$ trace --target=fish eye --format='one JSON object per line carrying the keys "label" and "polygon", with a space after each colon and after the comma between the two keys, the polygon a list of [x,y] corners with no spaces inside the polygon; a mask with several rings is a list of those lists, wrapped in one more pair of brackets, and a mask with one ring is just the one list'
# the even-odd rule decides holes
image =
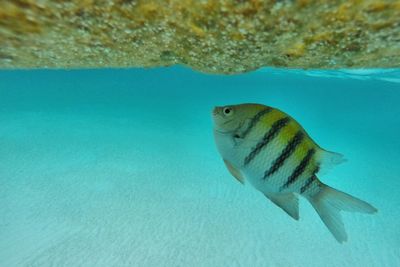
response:
{"label": "fish eye", "polygon": [[224,110],[223,111],[224,115],[225,115],[229,116],[233,114],[233,111],[231,107],[226,107],[222,109]]}

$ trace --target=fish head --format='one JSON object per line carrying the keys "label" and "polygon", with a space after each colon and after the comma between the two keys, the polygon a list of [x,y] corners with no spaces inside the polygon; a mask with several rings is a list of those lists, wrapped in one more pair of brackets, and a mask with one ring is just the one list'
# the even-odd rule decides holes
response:
{"label": "fish head", "polygon": [[212,113],[214,124],[214,129],[221,133],[231,133],[235,132],[239,129],[260,110],[264,107],[262,105],[254,104],[240,104],[238,105],[234,105],[218,106],[214,107]]}

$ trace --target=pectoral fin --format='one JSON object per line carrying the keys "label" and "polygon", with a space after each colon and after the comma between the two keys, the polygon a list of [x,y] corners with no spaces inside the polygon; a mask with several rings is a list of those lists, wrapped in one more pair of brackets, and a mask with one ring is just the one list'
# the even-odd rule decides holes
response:
{"label": "pectoral fin", "polygon": [[229,171],[240,183],[244,184],[244,178],[239,170],[238,171],[235,167],[234,168],[230,162],[224,159],[224,162],[226,166]]}
{"label": "pectoral fin", "polygon": [[289,215],[294,219],[297,220],[299,219],[298,199],[296,195],[292,193],[288,193],[286,194],[265,194],[265,196],[282,209]]}

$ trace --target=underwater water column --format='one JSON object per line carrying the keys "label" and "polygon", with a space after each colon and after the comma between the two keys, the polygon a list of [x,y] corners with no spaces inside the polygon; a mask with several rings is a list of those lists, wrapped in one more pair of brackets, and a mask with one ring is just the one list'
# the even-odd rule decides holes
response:
{"label": "underwater water column", "polygon": [[[181,67],[158,69],[0,71],[0,266],[288,266],[400,266],[399,197],[400,177],[400,72],[396,70],[293,71],[281,69],[265,69],[245,74],[230,76],[201,74]],[[376,214],[341,213],[350,240],[343,244],[336,242],[306,199],[300,199],[300,221],[295,221],[248,184],[241,185],[227,171],[214,145],[211,111],[214,106],[239,103],[260,103],[279,108],[294,117],[321,147],[343,154],[348,161],[319,176],[323,182],[369,202],[379,210]]]}

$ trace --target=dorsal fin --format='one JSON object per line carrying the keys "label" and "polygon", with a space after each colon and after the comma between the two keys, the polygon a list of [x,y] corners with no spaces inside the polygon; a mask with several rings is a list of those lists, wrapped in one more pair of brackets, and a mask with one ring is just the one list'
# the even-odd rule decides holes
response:
{"label": "dorsal fin", "polygon": [[244,180],[245,180],[240,171],[233,166],[228,160],[223,159],[226,166],[229,171],[240,183],[244,184]]}
{"label": "dorsal fin", "polygon": [[319,171],[319,174],[324,174],[337,165],[347,161],[342,154],[337,153],[320,149],[319,150],[317,154],[317,155],[320,166],[321,171]]}
{"label": "dorsal fin", "polygon": [[299,219],[299,215],[298,200],[297,196],[293,193],[287,193],[283,194],[264,194],[265,196],[282,209],[289,215],[294,219],[297,220]]}

